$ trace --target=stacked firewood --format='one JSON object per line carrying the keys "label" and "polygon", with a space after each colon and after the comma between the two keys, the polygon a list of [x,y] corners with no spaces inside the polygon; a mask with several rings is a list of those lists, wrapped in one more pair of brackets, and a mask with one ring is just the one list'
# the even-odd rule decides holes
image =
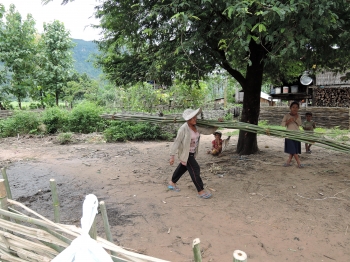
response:
{"label": "stacked firewood", "polygon": [[335,107],[350,107],[350,88],[315,88],[314,91],[314,106]]}

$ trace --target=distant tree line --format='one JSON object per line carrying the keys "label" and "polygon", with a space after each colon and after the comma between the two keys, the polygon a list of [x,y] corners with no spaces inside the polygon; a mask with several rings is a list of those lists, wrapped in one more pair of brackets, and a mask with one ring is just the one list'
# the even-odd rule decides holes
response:
{"label": "distant tree line", "polygon": [[75,45],[71,39],[69,33],[65,28],[63,23],[56,20],[51,23],[44,23],[44,32],[40,36],[35,29],[35,22],[33,18],[29,13],[24,20],[16,9],[15,5],[11,4],[9,10],[5,10],[4,6],[0,4],[0,100],[2,108],[9,108],[9,97],[13,97],[17,100],[19,109],[22,105],[23,100],[29,97],[34,101],[37,101],[39,106],[43,108],[47,106],[58,105],[63,100],[68,102],[72,105],[73,101],[81,98],[87,93],[91,94],[92,90],[96,90],[98,83],[90,78],[85,74],[79,74],[74,70],[73,49]]}

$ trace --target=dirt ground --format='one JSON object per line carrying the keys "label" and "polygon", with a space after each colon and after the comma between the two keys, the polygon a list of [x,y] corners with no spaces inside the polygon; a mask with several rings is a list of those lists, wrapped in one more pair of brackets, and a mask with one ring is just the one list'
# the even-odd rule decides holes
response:
{"label": "dirt ground", "polygon": [[[350,261],[350,194],[349,155],[313,146],[311,154],[301,153],[301,161],[307,166],[300,170],[295,163],[290,167],[282,167],[288,156],[283,151],[284,139],[266,136],[258,136],[258,143],[261,153],[256,155],[242,156],[235,154],[237,136],[232,136],[228,148],[220,158],[206,154],[213,136],[202,136],[198,160],[206,190],[210,190],[214,196],[210,199],[199,199],[187,172],[179,182],[180,192],[167,191],[167,184],[176,166],[170,166],[168,153],[171,142],[145,142],[105,143],[99,134],[86,135],[75,135],[75,143],[67,145],[57,145],[55,136],[9,138],[0,140],[0,167],[6,166],[13,197],[53,221],[53,210],[49,182],[50,178],[55,178],[57,182],[62,214],[62,223],[80,226],[83,199],[90,193],[105,201],[114,241],[118,245],[155,257],[176,262],[193,262],[192,241],[199,237],[203,261],[232,261],[232,252],[238,249],[247,253],[249,261]],[[98,236],[105,237],[101,215],[98,215]]]}

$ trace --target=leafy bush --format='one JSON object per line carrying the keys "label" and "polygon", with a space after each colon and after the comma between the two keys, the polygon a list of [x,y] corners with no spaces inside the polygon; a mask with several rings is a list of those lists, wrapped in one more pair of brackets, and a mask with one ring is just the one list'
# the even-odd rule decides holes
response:
{"label": "leafy bush", "polygon": [[233,120],[233,116],[232,113],[227,113],[224,118],[225,121]]}
{"label": "leafy bush", "polygon": [[58,107],[51,107],[53,108],[49,108],[44,111],[43,111],[41,120],[46,127],[46,132],[50,134],[53,134],[59,131],[67,131],[68,117],[68,111],[61,109]]}
{"label": "leafy bush", "polygon": [[111,142],[131,140],[147,140],[164,139],[168,139],[172,138],[172,135],[168,133],[163,133],[158,125],[156,125],[149,123],[121,122],[123,121],[111,121],[111,125],[104,131],[104,136],[107,142]]}
{"label": "leafy bush", "polygon": [[57,141],[61,144],[67,144],[71,142],[72,142],[72,133],[60,133],[57,138]]}
{"label": "leafy bush", "polygon": [[99,116],[102,112],[102,108],[90,102],[83,102],[75,107],[71,112],[68,118],[69,124],[69,130],[73,132],[84,133],[86,134],[89,133],[102,131],[104,129],[106,120],[103,119]]}
{"label": "leafy bush", "polygon": [[41,104],[39,103],[30,103],[29,105],[29,109],[36,109],[41,108]]}
{"label": "leafy bush", "polygon": [[17,136],[17,134],[21,134],[19,135],[32,133],[38,133],[38,128],[40,124],[40,121],[38,115],[32,112],[28,111],[15,111],[13,115],[11,117],[4,119],[0,121],[0,136],[2,137],[6,137]]}

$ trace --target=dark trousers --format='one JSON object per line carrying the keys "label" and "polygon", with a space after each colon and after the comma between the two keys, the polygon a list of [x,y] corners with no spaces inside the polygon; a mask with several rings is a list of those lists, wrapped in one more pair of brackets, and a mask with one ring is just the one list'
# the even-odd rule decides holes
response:
{"label": "dark trousers", "polygon": [[200,176],[200,168],[194,156],[194,153],[190,153],[188,158],[187,165],[185,166],[180,163],[174,172],[172,178],[172,182],[175,183],[179,180],[186,171],[188,171],[194,184],[195,185],[198,192],[202,191],[204,189],[202,180]]}

